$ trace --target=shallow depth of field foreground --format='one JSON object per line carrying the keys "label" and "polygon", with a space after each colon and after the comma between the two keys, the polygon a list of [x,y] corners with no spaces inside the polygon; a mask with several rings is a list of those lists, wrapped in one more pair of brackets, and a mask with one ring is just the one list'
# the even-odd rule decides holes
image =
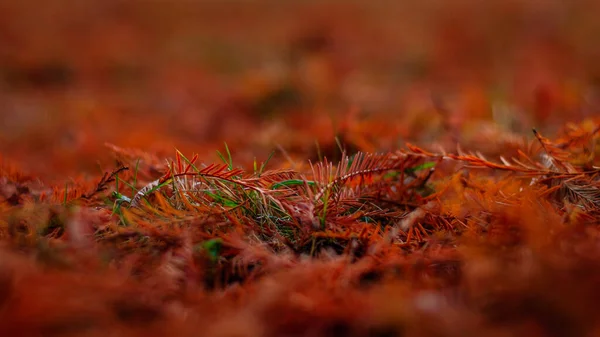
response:
{"label": "shallow depth of field foreground", "polygon": [[600,1],[477,0],[372,2],[350,1],[64,1],[0,1],[0,336],[213,336],[217,337],[290,336],[600,336],[600,43]]}

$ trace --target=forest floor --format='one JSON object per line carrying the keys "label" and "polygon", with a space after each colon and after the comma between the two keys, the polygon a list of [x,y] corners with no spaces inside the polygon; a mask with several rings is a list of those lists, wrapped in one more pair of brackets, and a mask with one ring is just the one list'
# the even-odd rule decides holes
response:
{"label": "forest floor", "polygon": [[600,145],[600,47],[592,37],[600,35],[599,1],[405,1],[399,4],[351,1],[170,1],[0,1],[0,336],[600,336]]}

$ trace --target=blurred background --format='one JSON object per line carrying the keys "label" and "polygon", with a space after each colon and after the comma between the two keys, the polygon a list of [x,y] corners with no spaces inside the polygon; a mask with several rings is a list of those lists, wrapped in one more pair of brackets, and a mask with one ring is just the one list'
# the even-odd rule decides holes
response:
{"label": "blurred background", "polygon": [[100,172],[98,166],[113,166],[107,143],[171,157],[176,148],[187,154],[197,152],[205,161],[217,161],[216,153],[226,141],[239,165],[248,165],[255,157],[264,161],[272,150],[279,149],[274,161],[318,159],[319,155],[336,157],[336,136],[349,151],[392,151],[408,142],[454,149],[457,144],[493,153],[493,147],[531,136],[532,126],[551,134],[567,121],[578,121],[598,114],[600,75],[600,19],[600,1],[516,0],[297,1],[89,0],[65,1],[0,0],[0,151],[2,158],[46,179]]}

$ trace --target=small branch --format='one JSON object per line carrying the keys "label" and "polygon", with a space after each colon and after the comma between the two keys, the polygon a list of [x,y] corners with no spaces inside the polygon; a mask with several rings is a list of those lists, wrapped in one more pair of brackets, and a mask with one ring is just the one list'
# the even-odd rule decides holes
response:
{"label": "small branch", "polygon": [[105,172],[100,181],[97,185],[95,190],[87,194],[82,195],[81,198],[86,199],[90,199],[97,194],[107,189],[109,184],[115,181],[115,177],[120,173],[129,169],[128,167],[124,166],[120,166],[112,171],[111,173]]}

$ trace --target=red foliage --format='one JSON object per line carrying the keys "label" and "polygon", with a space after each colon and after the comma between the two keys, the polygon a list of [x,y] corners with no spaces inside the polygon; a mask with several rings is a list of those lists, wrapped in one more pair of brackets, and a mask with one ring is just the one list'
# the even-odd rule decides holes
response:
{"label": "red foliage", "polygon": [[275,3],[81,1],[72,5],[26,0],[0,3],[0,213],[0,336],[448,336],[485,335],[594,336],[600,334],[597,285],[600,281],[600,120],[597,116],[598,46],[590,40],[600,29],[594,14],[600,9],[595,2],[486,1],[407,1],[395,4],[295,1]]}

